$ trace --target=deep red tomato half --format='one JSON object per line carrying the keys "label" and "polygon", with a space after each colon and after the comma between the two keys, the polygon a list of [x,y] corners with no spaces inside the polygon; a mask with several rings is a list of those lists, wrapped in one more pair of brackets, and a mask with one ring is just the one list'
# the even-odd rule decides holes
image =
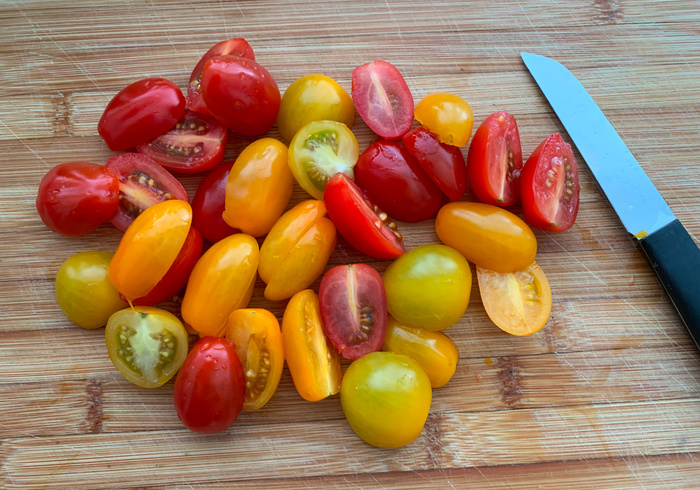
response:
{"label": "deep red tomato half", "polygon": [[381,277],[376,270],[366,264],[348,264],[334,267],[325,274],[321,282],[319,293],[320,312],[323,329],[331,342],[344,358],[352,360],[357,359],[369,353],[380,350],[385,336],[387,318],[386,295]]}
{"label": "deep red tomato half", "polygon": [[234,132],[249,136],[261,135],[269,130],[275,122],[279,111],[281,97],[279,89],[274,79],[264,67],[252,60],[236,56],[216,56],[207,61],[204,66],[201,85],[203,98],[212,115],[229,129]]}
{"label": "deep red tomato half", "polygon": [[111,150],[118,151],[125,150],[150,141],[172,128],[182,116],[185,110],[185,99],[180,90],[173,82],[162,78],[148,78],[136,82],[121,90],[108,104],[98,123],[98,132]]}
{"label": "deep red tomato half", "polygon": [[174,127],[150,142],[136,147],[137,151],[152,158],[162,166],[174,172],[187,174],[207,171],[217,166],[223,159],[225,147],[227,140],[227,129],[212,117],[190,111],[186,111],[182,118],[178,121]]}
{"label": "deep red tomato half", "polygon": [[391,259],[402,255],[405,251],[401,235],[396,226],[389,218],[387,214],[374,205],[364,196],[364,192],[348,177],[342,173],[337,173],[327,184],[324,192],[323,199],[328,214],[335,225],[338,232],[354,247],[361,252],[373,257],[383,259]]}
{"label": "deep red tomato half", "polygon": [[480,126],[473,137],[468,153],[467,166],[469,181],[475,196],[482,202],[498,206],[510,206],[517,203],[520,193],[520,177],[522,170],[522,154],[519,133],[515,118],[505,111],[500,111],[490,115]]}
{"label": "deep red tomato half", "polygon": [[391,64],[385,61],[378,60],[356,67],[352,73],[352,88],[351,93],[354,104],[358,112],[370,129],[383,138],[394,139],[399,139],[410,129],[413,122],[414,101],[411,92],[399,70]]}
{"label": "deep red tomato half", "polygon": [[564,141],[559,133],[553,133],[539,145],[526,162],[521,175],[521,189],[522,209],[526,220],[530,225],[547,231],[560,232],[567,230],[574,224],[578,212],[580,196],[580,188],[577,169],[577,164],[570,145]]}
{"label": "deep red tomato half", "polygon": [[82,235],[91,231],[116,213],[119,201],[119,181],[116,174],[101,165],[87,162],[68,162],[54,167],[43,177],[39,187],[36,202],[36,208],[42,220],[48,228],[55,232],[68,236]]}
{"label": "deep red tomato half", "polygon": [[206,62],[213,57],[223,55],[233,55],[255,60],[254,52],[252,48],[244,38],[235,38],[225,41],[219,42],[207,51],[197,64],[191,74],[186,97],[188,108],[192,111],[207,115],[211,114],[203,100],[201,93],[201,81],[203,69]]}
{"label": "deep red tomato half", "polygon": [[425,172],[440,189],[453,201],[459,200],[467,189],[467,167],[460,148],[440,142],[438,137],[423,127],[419,127],[410,131],[403,136],[402,140],[407,150],[417,161]]}
{"label": "deep red tomato half", "polygon": [[156,203],[170,199],[178,199],[189,202],[189,197],[181,183],[166,170],[156,163],[153,159],[138,153],[123,153],[114,156],[107,160],[105,166],[118,176],[119,184],[119,204],[117,212],[111,219],[113,225],[124,231],[143,210]]}
{"label": "deep red tomato half", "polygon": [[214,243],[226,237],[239,232],[239,230],[231,227],[224,221],[222,216],[225,208],[226,187],[228,176],[235,161],[223,163],[209,172],[199,185],[192,201],[193,221],[193,226],[199,230],[204,238],[210,242]]}
{"label": "deep red tomato half", "polygon": [[435,217],[442,203],[443,194],[428,176],[416,160],[399,141],[377,140],[368,147],[360,156],[354,169],[355,181],[366,193],[368,198],[390,216],[401,221],[416,222]]}
{"label": "deep red tomato half", "polygon": [[245,398],[246,383],[242,365],[235,351],[234,343],[224,338],[204,337],[197,342],[188,355],[178,373],[174,388],[173,399],[177,415],[186,427],[195,432],[204,433],[213,433],[223,431],[230,427],[241,412]]}

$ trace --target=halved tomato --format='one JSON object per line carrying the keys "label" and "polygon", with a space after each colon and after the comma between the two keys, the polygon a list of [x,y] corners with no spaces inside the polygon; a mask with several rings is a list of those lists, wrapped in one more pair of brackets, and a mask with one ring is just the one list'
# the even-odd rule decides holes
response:
{"label": "halved tomato", "polygon": [[441,142],[459,147],[466,146],[471,134],[473,123],[473,111],[467,102],[457,95],[445,93],[432,93],[423,98],[415,107],[414,115],[416,120],[424,127],[436,135]]}

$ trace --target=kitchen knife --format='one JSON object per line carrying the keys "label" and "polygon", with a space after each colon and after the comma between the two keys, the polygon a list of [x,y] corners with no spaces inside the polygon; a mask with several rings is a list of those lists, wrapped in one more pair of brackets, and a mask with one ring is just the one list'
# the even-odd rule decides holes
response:
{"label": "kitchen knife", "polygon": [[543,56],[527,53],[521,53],[523,61],[546,97],[595,177],[628,232],[636,238],[697,346],[700,347],[700,251],[687,231],[675,217],[671,210],[605,116],[584,88],[571,72],[558,62]]}

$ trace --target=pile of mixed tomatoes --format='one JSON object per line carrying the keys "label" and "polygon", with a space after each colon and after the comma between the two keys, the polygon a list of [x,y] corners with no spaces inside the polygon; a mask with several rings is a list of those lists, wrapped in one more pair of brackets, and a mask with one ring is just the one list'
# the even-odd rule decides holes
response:
{"label": "pile of mixed tomatoes", "polygon": [[[520,202],[529,225],[558,233],[573,226],[580,194],[576,164],[570,147],[557,133],[547,137],[524,164],[515,117],[503,111],[488,116],[475,133],[465,161],[462,151],[472,135],[472,108],[459,96],[434,92],[416,104],[400,72],[387,61],[375,61],[353,69],[351,97],[332,78],[312,73],[293,82],[282,96],[271,74],[256,61],[251,46],[240,37],[214,45],[194,68],[185,97],[177,86],[165,79],[144,79],[125,88],[108,103],[97,130],[112,151],[137,150],[112,156],[104,166],[85,162],[64,163],[50,170],[40,184],[37,211],[48,228],[65,235],[82,235],[108,220],[125,232],[116,252],[82,251],[65,261],[56,278],[57,301],[70,320],[88,330],[106,325],[106,341],[111,361],[126,379],[142,387],[159,387],[176,374],[174,405],[180,420],[193,431],[208,433],[226,430],[242,411],[263,407],[277,390],[285,360],[297,391],[306,400],[317,401],[340,392],[341,406],[353,430],[367,443],[384,447],[403,446],[418,437],[427,419],[433,389],[445,385],[454,374],[459,356],[454,343],[442,331],[456,323],[467,310],[472,282],[469,262],[474,262],[484,308],[497,326],[514,335],[530,335],[546,324],[551,308],[551,289],[535,259],[537,240],[526,222],[503,208]],[[382,276],[370,266],[360,263],[333,267],[323,275],[318,294],[309,288],[325,269],[336,244],[336,232],[368,257],[393,260]],[[406,252],[397,221],[415,222],[434,218],[440,244],[425,244]],[[222,163],[228,132],[258,137],[276,124],[288,145],[266,136],[245,147],[234,163]],[[281,323],[269,310],[247,308],[258,275],[266,285],[263,296],[272,301],[288,300]],[[379,138],[361,153],[352,130],[356,111]],[[169,171],[184,174],[208,171],[191,203],[183,187]],[[153,305],[172,299],[184,289],[180,318]],[[295,181],[312,197],[286,212]],[[469,184],[480,202],[460,201]],[[188,330],[202,336],[188,353]],[[341,357],[353,361],[342,375]],[[212,244],[202,255],[204,239]]]}

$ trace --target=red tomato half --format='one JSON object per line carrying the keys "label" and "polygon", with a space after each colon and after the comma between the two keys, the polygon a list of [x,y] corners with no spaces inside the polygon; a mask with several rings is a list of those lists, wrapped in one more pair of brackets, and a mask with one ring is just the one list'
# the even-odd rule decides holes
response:
{"label": "red tomato half", "polygon": [[577,169],[577,164],[570,145],[564,141],[559,133],[553,133],[539,145],[527,161],[522,171],[521,182],[522,209],[526,220],[530,225],[547,231],[560,232],[567,230],[574,224],[578,211],[580,196],[580,188]]}
{"label": "red tomato half", "polygon": [[162,78],[149,78],[135,82],[121,90],[108,104],[98,123],[98,132],[111,150],[118,151],[125,150],[152,140],[173,127],[182,116],[185,110],[185,99],[180,90],[173,82]]}
{"label": "red tomato half", "polygon": [[206,62],[213,57],[223,55],[232,55],[255,60],[253,49],[244,38],[236,38],[225,41],[219,42],[209,49],[196,65],[190,77],[187,93],[187,104],[189,109],[196,112],[207,115],[211,114],[203,100],[201,93],[201,81],[203,69]]}
{"label": "red tomato half", "polygon": [[356,67],[352,73],[352,98],[357,111],[368,126],[376,133],[382,137],[390,139],[398,139],[410,129],[413,122],[414,101],[411,93],[403,77],[395,66],[385,61],[378,60]]}
{"label": "red tomato half", "polygon": [[228,130],[213,118],[187,110],[183,116],[174,127],[151,142],[136,147],[137,151],[152,158],[162,166],[174,172],[190,174],[207,171],[218,165],[223,159],[225,146],[227,139]]}
{"label": "red tomato half", "polygon": [[143,210],[156,203],[170,199],[178,199],[189,202],[189,197],[181,183],[152,159],[139,153],[123,153],[108,159],[105,166],[116,174],[119,180],[119,206],[116,214],[110,219],[113,225],[124,231]]}
{"label": "red tomato half", "polygon": [[482,202],[498,206],[510,206],[517,203],[520,192],[520,175],[522,171],[522,154],[519,133],[515,118],[505,111],[500,111],[490,115],[480,126],[473,137],[468,154],[468,163],[467,167],[470,184],[475,195]]}
{"label": "red tomato half", "polygon": [[203,237],[210,242],[214,243],[239,231],[231,227],[224,221],[222,216],[225,208],[226,186],[229,173],[235,161],[229,161],[220,165],[208,173],[199,186],[192,201],[193,219],[193,226],[200,230]]}
{"label": "red tomato half", "polygon": [[331,342],[344,358],[352,360],[357,359],[369,353],[380,350],[384,340],[387,319],[386,296],[382,279],[376,270],[366,264],[351,264],[334,267],[325,274],[321,282],[319,293],[320,312],[323,329]]}
{"label": "red tomato half", "polygon": [[36,208],[43,222],[53,231],[68,236],[76,236],[88,233],[115,214],[119,203],[119,181],[116,174],[101,165],[87,162],[69,162],[54,167],[43,177],[39,187],[36,202]]}
{"label": "red tomato half", "polygon": [[342,173],[337,173],[327,184],[324,193],[323,200],[328,214],[335,225],[337,230],[350,244],[361,252],[376,258],[385,259],[391,259],[399,256],[405,252],[401,234],[398,232],[396,224],[389,220],[388,215],[381,211],[366,198],[362,190],[348,177]]}

